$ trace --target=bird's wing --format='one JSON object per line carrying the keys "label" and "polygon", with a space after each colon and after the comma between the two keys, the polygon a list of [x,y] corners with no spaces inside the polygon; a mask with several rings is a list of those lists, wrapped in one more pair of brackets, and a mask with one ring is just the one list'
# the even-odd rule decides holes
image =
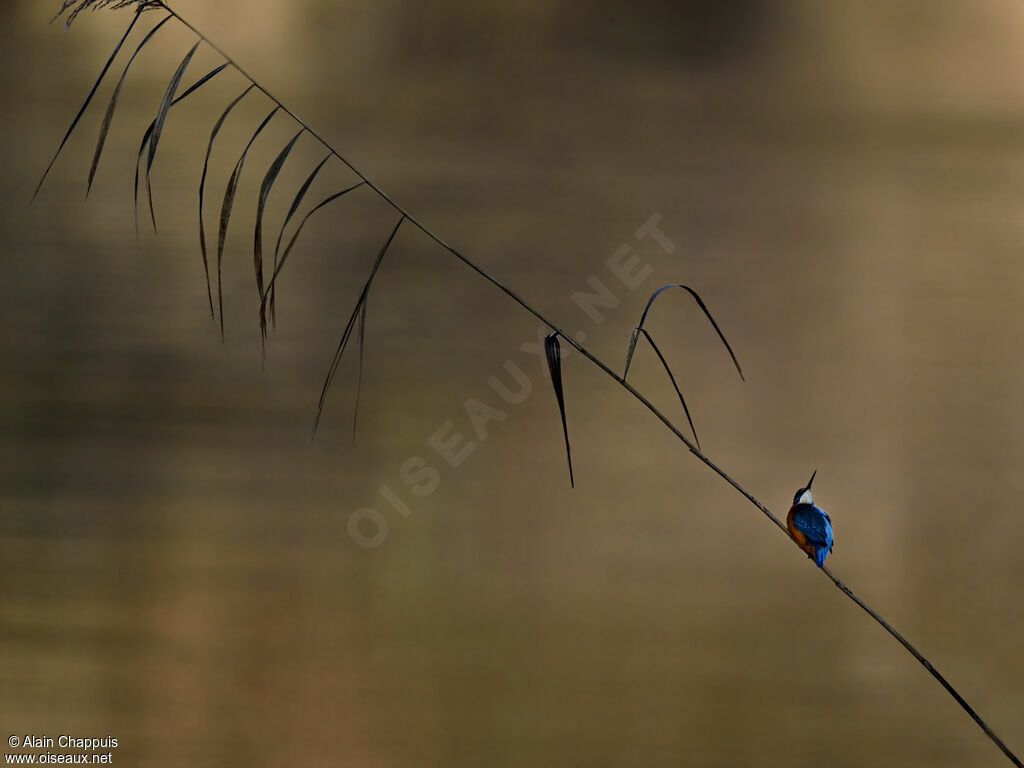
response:
{"label": "bird's wing", "polygon": [[808,540],[816,544],[827,545],[832,545],[831,526],[827,515],[816,506],[804,504],[797,507],[793,514],[793,520],[794,526],[804,533]]}

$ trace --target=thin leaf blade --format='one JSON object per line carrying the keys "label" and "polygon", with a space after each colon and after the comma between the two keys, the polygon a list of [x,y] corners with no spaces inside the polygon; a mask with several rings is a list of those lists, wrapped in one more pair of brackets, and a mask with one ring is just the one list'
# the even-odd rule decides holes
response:
{"label": "thin leaf blade", "polygon": [[[709,321],[728,352],[733,363],[741,379],[745,381],[743,371],[731,346],[707,307],[697,292],[687,285],[676,283],[668,283],[655,290],[649,298],[636,329],[643,329],[647,315],[656,299],[663,293],[672,288],[678,288],[684,290],[690,294]],[[632,351],[635,347],[636,339],[631,336],[631,343],[627,351],[626,374],[632,357]]]}
{"label": "thin leaf blade", "polygon": [[[273,275],[277,274],[277,267],[283,236],[288,224],[296,212],[310,187],[322,168],[333,155],[329,151],[308,176],[295,195],[283,222],[275,246]],[[271,324],[276,327],[276,292],[272,284],[268,286]],[[262,301],[261,299],[261,316],[263,316]]]}
{"label": "thin leaf blade", "polygon": [[631,331],[629,339],[627,343],[627,351],[623,375],[623,379],[627,378],[629,370],[635,350],[641,328],[639,327],[634,327]]}
{"label": "thin leaf blade", "polygon": [[[266,205],[270,192],[292,149],[306,129],[302,127],[284,147],[271,164],[266,173],[261,184],[257,207],[257,211],[254,235],[254,268],[258,292],[261,299],[261,310],[264,291],[263,282],[263,219]],[[261,338],[266,339],[266,317],[262,310],[260,316],[260,322]]]}
{"label": "thin leaf blade", "polygon": [[219,228],[217,257],[218,297],[222,338],[224,331],[222,276],[223,255],[227,232],[234,201],[238,188],[247,153],[259,135],[280,109],[280,105],[276,105],[259,125],[253,134],[235,165],[227,184],[221,210]]}
{"label": "thin leaf blade", "polygon": [[[209,71],[173,100],[170,106],[175,106],[204,85],[231,64],[225,62]],[[141,163],[150,139],[156,126],[155,118],[148,126],[143,136],[137,155],[134,184],[136,208],[141,170]]]}
{"label": "thin leaf blade", "polygon": [[49,163],[43,173],[32,196],[30,203],[34,201],[47,177],[74,130],[77,126],[118,54],[141,16],[144,9],[140,8],[135,14],[122,36],[118,41],[101,70],[85,99],[81,105]]}
{"label": "thin leaf blade", "polygon": [[86,197],[89,195],[115,111],[118,103],[119,97],[131,66],[143,48],[167,22],[171,20],[172,16],[168,15],[164,18],[151,29],[138,45],[127,63],[113,92],[100,128],[98,139],[88,177]]}
{"label": "thin leaf blade", "polygon": [[337,347],[322,388],[311,434],[315,436],[324,410],[327,394],[331,385],[358,318],[363,315],[370,288],[385,255],[407,216],[403,213],[378,253],[370,273],[366,281]]}
{"label": "thin leaf blade", "polygon": [[[236,98],[231,101],[222,113],[212,129],[205,156],[198,194],[199,206],[199,229],[201,252],[208,293],[211,317],[214,315],[209,273],[208,251],[207,246],[203,213],[206,180],[208,175],[209,163],[214,142],[229,114],[234,108],[255,86],[251,82]],[[220,295],[220,264],[217,273],[218,291]],[[138,172],[136,178],[136,220],[137,212]],[[222,310],[222,301],[219,294],[220,307]],[[223,320],[221,326],[221,332],[223,337]]]}
{"label": "thin leaf blade", "polygon": [[[146,148],[155,128],[155,118],[149,125],[144,133],[138,149],[133,187],[136,219],[136,231],[138,235],[138,223],[137,219],[138,197],[142,158],[145,153]],[[200,78],[171,102],[171,107],[175,106],[204,85],[229,66],[230,62],[226,62],[212,69]],[[203,251],[203,263],[210,311],[213,318],[213,307],[208,268],[205,250],[205,238],[201,236]]]}
{"label": "thin leaf blade", "polygon": [[667,361],[654,341],[653,338],[646,329],[636,328],[634,330],[636,336],[642,335],[648,342],[661,362],[680,401],[687,419],[697,447],[700,448],[700,444],[690,412],[672,371]]}
{"label": "thin leaf blade", "polygon": [[365,340],[365,331],[367,319],[368,297],[368,293],[361,304],[361,309],[358,324],[358,335],[357,339],[359,355],[358,360],[356,395],[353,416],[352,434],[353,442],[355,441],[361,392],[361,386],[363,375]]}
{"label": "thin leaf blade", "polygon": [[106,140],[124,83],[131,65],[143,47],[154,35],[171,17],[167,16],[162,21],[155,25],[139,44],[124,69],[113,92],[100,127],[97,143],[89,172],[87,184],[86,197],[89,195]]}
{"label": "thin leaf blade", "polygon": [[269,299],[273,297],[275,291],[276,281],[303,228],[312,215],[329,204],[356,189],[365,185],[366,181],[361,181],[341,191],[330,195],[309,211],[305,215],[298,225],[275,268],[261,301],[261,314],[263,314]]}
{"label": "thin leaf blade", "polygon": [[563,386],[561,371],[561,351],[557,330],[545,337],[544,343],[545,355],[550,376],[559,408],[565,442],[570,479],[570,484],[574,489],[574,480],[572,464],[570,443],[568,435]]}
{"label": "thin leaf blade", "polygon": [[168,112],[176,94],[182,78],[191,60],[203,40],[199,39],[184,57],[173,74],[159,105],[157,113],[153,123],[153,130],[149,142],[145,179],[150,210],[154,231],[157,230],[151,184],[151,171]]}

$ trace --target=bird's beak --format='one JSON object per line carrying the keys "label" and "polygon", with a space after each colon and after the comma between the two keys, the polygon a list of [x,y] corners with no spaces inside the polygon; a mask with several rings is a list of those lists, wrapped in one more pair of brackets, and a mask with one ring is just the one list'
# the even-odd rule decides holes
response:
{"label": "bird's beak", "polygon": [[807,490],[810,490],[811,486],[816,475],[816,469],[812,474],[812,475],[806,487]]}

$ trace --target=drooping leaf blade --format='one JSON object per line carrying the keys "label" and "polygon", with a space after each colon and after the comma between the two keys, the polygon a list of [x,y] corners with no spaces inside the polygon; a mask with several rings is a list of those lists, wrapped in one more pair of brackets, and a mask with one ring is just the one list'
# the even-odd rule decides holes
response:
{"label": "drooping leaf blade", "polygon": [[180,95],[176,96],[171,106],[176,105],[207,83],[214,77],[230,65],[230,62],[224,62],[209,71],[192,84],[184,91]]}
{"label": "drooping leaf blade", "polygon": [[224,331],[222,272],[223,255],[229,221],[247,153],[257,138],[266,126],[280,109],[280,105],[275,105],[254,132],[235,165],[227,184],[221,210],[219,228],[217,262],[218,288],[218,299],[220,315],[221,332],[223,337]]}
{"label": "drooping leaf blade", "polygon": [[657,355],[663,366],[681,403],[696,444],[699,449],[700,447],[699,439],[696,432],[690,412],[672,371],[665,358],[647,330],[639,327],[633,329],[634,334],[642,335],[648,342]]}
{"label": "drooping leaf blade", "polygon": [[561,355],[560,344],[557,331],[545,336],[544,345],[547,364],[560,412],[566,448],[571,487],[575,488],[572,465],[570,443],[568,435],[562,378],[561,373]]}
{"label": "drooping leaf blade", "polygon": [[365,312],[365,305],[372,282],[379,268],[388,249],[406,218],[406,214],[402,214],[386,241],[378,253],[373,266],[340,340],[323,385],[311,434],[315,435],[322,416],[328,391],[333,380],[358,318]]}
{"label": "drooping leaf blade", "polygon": [[[214,141],[231,111],[256,85],[250,83],[241,94],[231,101],[222,113],[212,129],[205,157],[199,188],[198,198],[199,202],[199,228],[201,252],[206,280],[210,305],[211,317],[215,316],[214,311],[210,286],[208,255],[203,214],[203,209],[205,193],[205,185]],[[138,173],[136,179],[136,220],[137,218],[137,207]],[[219,267],[218,268],[218,293],[220,280]],[[223,336],[223,321],[221,330]]]}
{"label": "drooping leaf blade", "polygon": [[155,118],[153,122],[154,127],[149,142],[145,179],[152,223],[155,231],[157,230],[151,185],[151,171],[167,115],[183,76],[191,60],[203,40],[199,39],[182,60],[170,80],[161,101]]}
{"label": "drooping leaf blade", "polygon": [[352,430],[353,441],[355,441],[361,391],[361,385],[363,374],[364,355],[365,343],[365,330],[367,318],[368,298],[368,293],[361,303],[361,310],[359,319],[358,334],[357,340],[359,353],[357,375],[357,383]]}
{"label": "drooping leaf blade", "polygon": [[[264,294],[263,281],[263,247],[262,240],[263,218],[266,204],[269,194],[293,147],[306,130],[303,126],[284,147],[269,167],[262,181],[257,206],[257,211],[254,236],[254,268],[258,291],[261,301]],[[260,320],[261,337],[266,338],[266,327],[265,316],[261,311]]]}
{"label": "drooping leaf blade", "polygon": [[365,185],[366,181],[362,181],[327,197],[309,211],[305,215],[296,228],[280,259],[275,266],[274,271],[263,295],[260,312],[262,317],[265,312],[268,298],[273,296],[277,279],[303,228],[312,215],[327,205],[354,190]]}
{"label": "drooping leaf blade", "polygon": [[71,123],[52,158],[43,173],[32,196],[30,203],[36,198],[44,182],[57,159],[86,110],[115,59],[141,16],[144,9],[140,8],[135,14],[124,33],[115,46],[101,70],[90,90]]}
{"label": "drooping leaf blade", "polygon": [[[209,71],[174,99],[170,106],[173,107],[193,93],[230,65],[226,62]],[[136,202],[138,194],[142,158],[155,128],[155,118],[148,126],[143,136],[137,156],[134,187]]]}
{"label": "drooping leaf blade", "polygon": [[139,44],[127,63],[119,80],[113,92],[100,128],[98,139],[88,177],[86,197],[88,197],[98,166],[108,133],[119,98],[121,92],[130,68],[135,59],[142,49],[162,26],[173,17],[169,15],[155,25]]}
{"label": "drooping leaf blade", "polygon": [[217,274],[218,312],[220,319],[220,327],[222,338],[224,337],[223,295],[222,280],[223,253],[228,221],[236,192],[241,169],[242,161],[240,160],[235,165],[229,178],[222,205],[219,221],[219,230],[217,256]]}
{"label": "drooping leaf blade", "polygon": [[[134,195],[136,219],[136,230],[138,234],[137,207],[142,158],[155,127],[155,119],[149,125],[143,135],[137,155],[134,183]],[[226,62],[209,71],[173,100],[171,107],[176,105],[193,93],[230,65]],[[204,246],[203,251],[203,260],[210,312],[213,318],[213,306],[206,255]]]}
{"label": "drooping leaf blade", "polygon": [[[321,169],[333,155],[329,152],[312,171],[301,186],[294,198],[283,222],[276,242],[274,254],[274,267],[273,274],[277,275],[277,268],[282,239],[287,226],[293,216],[296,212],[310,187]],[[276,293],[272,284],[268,286],[271,324],[276,326]],[[264,316],[261,306],[261,317]]]}
{"label": "drooping leaf blade", "polygon": [[642,330],[648,313],[657,297],[667,290],[673,288],[679,288],[685,290],[692,296],[711,324],[728,352],[742,380],[746,381],[742,369],[730,345],[708,309],[698,294],[691,288],[683,284],[671,283],[659,287],[649,298],[641,317],[639,324],[631,335],[628,343],[623,378],[627,376],[638,338],[637,331]]}

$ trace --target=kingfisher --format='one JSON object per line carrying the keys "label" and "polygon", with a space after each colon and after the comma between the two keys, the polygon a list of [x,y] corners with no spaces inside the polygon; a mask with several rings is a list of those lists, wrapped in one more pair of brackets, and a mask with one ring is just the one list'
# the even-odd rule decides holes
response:
{"label": "kingfisher", "polygon": [[787,516],[787,527],[792,537],[816,564],[820,569],[824,564],[827,554],[831,552],[833,547],[833,533],[830,518],[821,508],[814,504],[811,492],[811,487],[817,470],[806,485],[795,492],[793,504]]}

